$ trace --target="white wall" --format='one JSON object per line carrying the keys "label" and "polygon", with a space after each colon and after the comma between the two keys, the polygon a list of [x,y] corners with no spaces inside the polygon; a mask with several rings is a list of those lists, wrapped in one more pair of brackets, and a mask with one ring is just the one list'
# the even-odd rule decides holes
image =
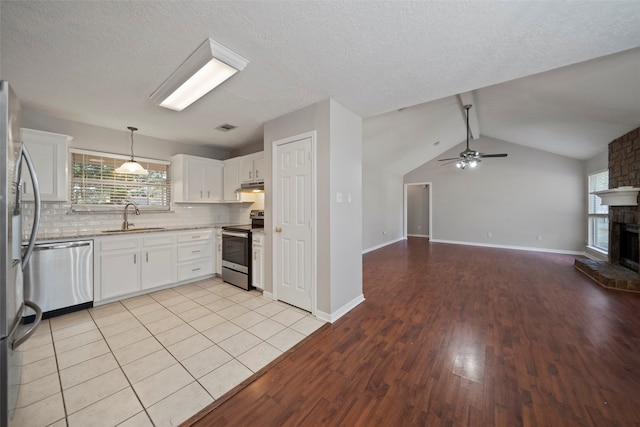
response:
{"label": "white wall", "polygon": [[[22,127],[68,135],[72,136],[71,147],[126,155],[130,154],[130,134],[128,130],[119,131],[60,119],[31,111],[25,108],[22,113]],[[170,212],[144,212],[134,220],[137,227],[163,227],[189,225],[209,225],[231,223],[248,222],[251,206],[230,204],[182,204],[172,203]],[[69,236],[82,233],[112,229],[119,229],[122,225],[123,215],[121,211],[94,213],[72,212],[70,202],[43,202],[41,220],[38,239],[56,238],[61,235]],[[181,153],[220,159],[228,157],[228,153],[211,147],[197,146],[149,137],[135,134],[134,155],[168,161],[172,155]],[[29,234],[32,222],[33,203],[25,202],[23,226],[23,234]]]}
{"label": "white wall", "polygon": [[409,185],[407,188],[407,234],[410,236],[429,236],[429,187],[426,185]]}
{"label": "white wall", "polygon": [[403,238],[403,177],[370,164],[366,163],[363,166],[363,203],[362,230],[363,236],[362,247],[367,251],[380,247]]}
{"label": "white wall", "polygon": [[[130,155],[131,149],[130,131],[126,130],[126,126],[135,126],[135,123],[124,123],[122,131],[99,127],[77,122],[69,121],[60,119],[33,111],[27,108],[23,108],[21,119],[21,127],[73,136],[70,147],[126,155]],[[223,160],[229,158],[229,152],[211,147],[193,145],[179,142],[160,139],[143,135],[145,130],[141,129],[134,133],[134,156],[168,161],[173,154],[187,154]]]}
{"label": "white wall", "polygon": [[[330,267],[328,221],[330,213],[328,200],[329,196],[329,101],[327,100],[296,111],[268,122],[264,125],[265,211],[265,247],[271,248],[273,244],[272,231],[275,225],[271,215],[273,203],[272,164],[272,142],[314,130],[317,132],[316,151],[317,176],[316,181],[318,206],[316,211],[318,218],[317,246],[318,250],[317,256],[318,270],[317,278],[318,286],[330,284],[329,265]],[[271,250],[266,250],[264,256],[265,265],[264,290],[273,293],[273,254]],[[328,310],[330,306],[330,299],[328,294],[318,295],[318,305]]]}
{"label": "white wall", "polygon": [[248,146],[243,147],[237,150],[233,150],[231,153],[231,157],[237,157],[251,154],[259,152],[262,152],[264,149],[264,144],[265,143],[261,142],[256,144],[252,144]]}
{"label": "white wall", "polygon": [[[525,248],[552,251],[582,252],[584,248],[586,221],[584,213],[586,185],[584,177],[584,162],[487,137],[474,141],[474,148],[487,153],[509,153],[507,158],[485,159],[477,169],[458,170],[453,164],[443,166],[436,158],[404,176],[404,182],[432,182],[432,221],[431,240]],[[439,157],[455,157],[465,147],[461,144]]]}
{"label": "white wall", "polygon": [[[362,280],[361,251],[362,233],[359,226],[362,216],[361,163],[361,119],[332,100],[325,100],[265,123],[264,132],[266,177],[272,177],[272,142],[315,130],[317,135],[316,145],[317,255],[317,311],[329,316],[341,311],[343,300],[355,295],[362,295]],[[273,292],[273,264],[272,251],[265,251],[265,291]],[[265,179],[265,210],[270,213],[273,202],[273,187],[271,179]],[[272,247],[273,218],[267,215],[265,219],[265,247]],[[344,192],[345,201],[349,191],[352,195],[352,203],[343,203],[339,206],[335,205],[335,193],[339,191]],[[333,258],[334,251],[343,256],[340,260]]]}
{"label": "white wall", "polygon": [[[0,39],[0,79],[2,79],[1,71],[2,69],[2,58],[1,45],[2,47],[1,36]],[[1,20],[1,12],[2,8],[0,5],[0,22]]]}
{"label": "white wall", "polygon": [[585,161],[585,173],[587,177],[590,174],[602,171],[608,169],[608,149],[599,154]]}
{"label": "white wall", "polygon": [[[327,313],[334,313],[355,299],[362,296],[362,227],[360,226],[362,218],[362,119],[358,116],[333,100],[330,100],[330,202],[331,206],[330,219],[331,247],[330,251],[331,261],[331,310]],[[338,202],[335,196],[341,192],[343,196],[343,202]]]}

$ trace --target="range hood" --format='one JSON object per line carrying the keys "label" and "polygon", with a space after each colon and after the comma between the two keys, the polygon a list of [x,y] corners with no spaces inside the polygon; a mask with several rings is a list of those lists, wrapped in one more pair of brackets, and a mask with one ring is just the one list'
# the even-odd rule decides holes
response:
{"label": "range hood", "polygon": [[238,189],[238,191],[243,192],[248,192],[255,193],[264,192],[264,181],[258,181],[254,182],[242,183],[240,189]]}

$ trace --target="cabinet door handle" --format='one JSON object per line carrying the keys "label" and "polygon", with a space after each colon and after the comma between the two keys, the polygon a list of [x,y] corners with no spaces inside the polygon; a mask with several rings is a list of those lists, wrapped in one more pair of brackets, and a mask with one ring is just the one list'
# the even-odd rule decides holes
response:
{"label": "cabinet door handle", "polygon": [[196,268],[191,270],[195,272],[196,271],[202,270],[201,269],[201,268]]}
{"label": "cabinet door handle", "polygon": [[193,250],[192,253],[198,253],[201,251],[199,250]]}
{"label": "cabinet door handle", "polygon": [[252,171],[249,171],[249,179],[252,179]]}
{"label": "cabinet door handle", "polygon": [[146,261],[148,264],[149,260],[148,251],[146,254]]}
{"label": "cabinet door handle", "polygon": [[203,195],[203,191],[200,191],[200,196],[202,199]]}
{"label": "cabinet door handle", "polygon": [[207,197],[210,198],[211,196],[210,195],[210,191],[207,191]]}
{"label": "cabinet door handle", "polygon": [[137,255],[135,254],[133,255],[134,259],[134,264],[137,264]]}
{"label": "cabinet door handle", "polygon": [[257,259],[257,254],[258,253],[254,252],[253,257],[254,261],[258,260]]}
{"label": "cabinet door handle", "polygon": [[259,170],[256,169],[255,172],[255,176],[257,180],[259,177]]}
{"label": "cabinet door handle", "polygon": [[197,236],[192,236],[192,239],[196,239],[202,237],[199,235],[195,235]]}

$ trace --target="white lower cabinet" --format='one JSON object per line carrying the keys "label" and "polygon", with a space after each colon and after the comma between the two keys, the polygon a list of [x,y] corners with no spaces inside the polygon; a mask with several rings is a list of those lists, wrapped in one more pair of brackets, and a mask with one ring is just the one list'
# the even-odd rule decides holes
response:
{"label": "white lower cabinet", "polygon": [[96,251],[94,273],[96,276],[94,282],[98,282],[100,286],[100,299],[108,299],[136,292],[140,290],[140,251],[141,241],[139,237],[131,235],[123,237],[113,237],[101,239],[93,246]]}
{"label": "white lower cabinet", "polygon": [[215,261],[213,252],[214,244],[214,235],[213,230],[208,229],[195,232],[186,232],[178,235],[178,281],[180,282],[214,274],[214,267]]}
{"label": "white lower cabinet", "polygon": [[252,285],[257,288],[264,289],[264,233],[258,232],[252,232]]}
{"label": "white lower cabinet", "polygon": [[140,266],[137,258],[139,258],[139,251],[116,251],[102,254],[99,259],[101,272],[100,280],[101,286],[101,299],[108,299],[136,292],[140,290]]}
{"label": "white lower cabinet", "polygon": [[136,233],[125,235],[99,237],[95,239],[94,248],[94,297],[96,303],[105,300],[115,300],[147,292],[154,289],[180,283],[184,283],[213,275],[215,270],[214,245],[213,229],[203,229],[196,232],[170,232]]}
{"label": "white lower cabinet", "polygon": [[216,231],[216,238],[215,242],[216,248],[216,274],[220,276],[222,275],[222,228],[217,228]]}
{"label": "white lower cabinet", "polygon": [[150,289],[169,284],[175,283],[177,279],[175,236],[171,234],[159,233],[156,235],[143,236],[143,250],[141,256],[141,289]]}

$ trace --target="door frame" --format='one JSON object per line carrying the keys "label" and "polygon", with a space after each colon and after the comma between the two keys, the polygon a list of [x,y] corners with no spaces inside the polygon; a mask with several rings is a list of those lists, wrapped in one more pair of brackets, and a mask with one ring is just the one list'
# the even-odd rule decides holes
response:
{"label": "door frame", "polygon": [[433,240],[434,235],[433,224],[433,186],[432,182],[421,182],[417,183],[404,183],[404,228],[403,233],[404,239],[408,239],[408,186],[428,186],[429,190],[429,207],[428,211],[429,219],[429,241]]}
{"label": "door frame", "polygon": [[[317,178],[316,156],[317,136],[317,131],[313,130],[285,138],[272,141],[272,154],[271,158],[272,170],[271,182],[273,183],[272,188],[272,211],[273,217],[272,224],[275,230],[280,196],[277,190],[277,162],[278,146],[308,138],[311,138],[311,202],[312,206],[311,211],[311,224],[312,230],[311,237],[312,241],[310,246],[312,251],[311,256],[311,314],[316,317],[317,309]],[[273,299],[278,301],[277,264],[276,262],[277,238],[274,231],[272,242],[272,289]]]}

